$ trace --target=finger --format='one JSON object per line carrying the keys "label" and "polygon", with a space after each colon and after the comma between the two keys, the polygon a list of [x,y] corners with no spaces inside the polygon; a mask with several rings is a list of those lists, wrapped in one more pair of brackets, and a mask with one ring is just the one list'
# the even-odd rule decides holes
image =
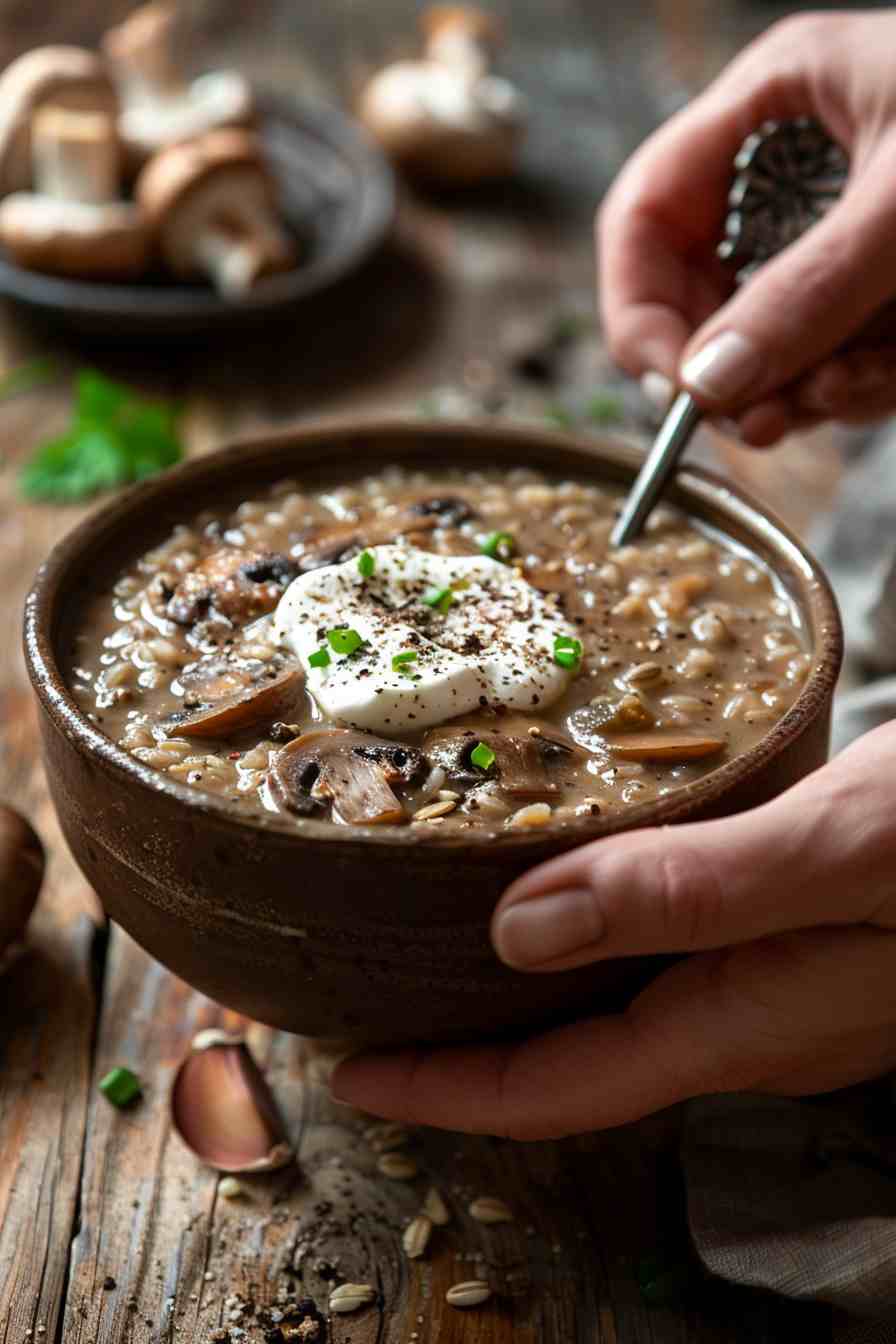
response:
{"label": "finger", "polygon": [[760,448],[772,446],[794,431],[799,419],[790,403],[784,396],[769,398],[741,414],[738,423],[740,439],[749,446]]}
{"label": "finger", "polygon": [[861,415],[867,410],[879,415],[882,407],[896,407],[896,347],[887,349],[858,351],[844,354],[827,361],[797,385],[793,393],[794,402],[808,412],[822,413],[831,418]]}
{"label": "finger", "polygon": [[837,205],[802,237],[769,262],[696,333],[682,356],[680,381],[710,409],[741,409],[768,397],[821,362],[858,331],[892,297],[892,241],[896,219],[896,201],[890,194],[867,191],[867,181],[882,174],[886,178],[896,170],[896,145],[885,143]]}
{"label": "finger", "polygon": [[[339,1065],[330,1083],[336,1100],[378,1114],[412,1123],[527,1140],[554,1137],[619,1124],[693,1095],[706,1086],[716,1067],[696,1019],[690,1032],[681,1030],[683,1054],[671,1069],[662,1047],[651,1037],[651,1018],[622,1013],[560,1028],[518,1043],[412,1050],[356,1056]],[[686,973],[676,966],[663,987],[653,987],[658,1002],[699,1000],[704,971],[693,958]]]}
{"label": "finger", "polygon": [[638,831],[594,842],[535,869],[510,887],[495,910],[491,931],[496,951],[506,963],[519,969],[550,971],[610,958],[644,953],[683,952],[723,947],[786,930],[875,919],[896,922],[896,836],[889,819],[896,726],[889,725],[862,739],[861,744],[771,803],[753,811],[722,820]]}
{"label": "finger", "polygon": [[[749,1089],[785,1093],[810,1093],[853,1083],[896,1065],[896,979],[892,973],[896,936],[873,929],[814,930],[751,943],[731,953],[706,953],[677,963],[646,988],[625,1013],[566,1026],[519,1043],[357,1055],[339,1065],[330,1084],[338,1101],[397,1120],[523,1140],[545,1139],[627,1123],[688,1098],[713,1092]],[[838,996],[838,1013],[831,1013],[832,986]]]}
{"label": "finger", "polygon": [[[725,212],[733,159],[746,135],[769,117],[814,112],[813,83],[804,67],[792,59],[794,33],[780,28],[745,51],[706,91],[649,138],[623,169],[604,201],[598,220],[599,287],[603,325],[612,356],[635,376],[651,367],[669,377],[676,371],[683,345],[697,325],[708,319],[732,291],[732,272],[717,261],[715,250]],[[810,45],[804,42],[799,50],[808,54]]]}

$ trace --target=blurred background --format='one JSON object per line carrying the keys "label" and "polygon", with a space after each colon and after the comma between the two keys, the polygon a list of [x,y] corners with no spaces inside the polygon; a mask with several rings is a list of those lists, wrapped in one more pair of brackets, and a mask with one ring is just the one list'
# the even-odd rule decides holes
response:
{"label": "blurred background", "polygon": [[[621,397],[623,414],[603,417],[643,435],[651,425],[638,391],[617,375],[603,354],[596,328],[557,388],[505,376],[506,349],[539,340],[546,326],[570,315],[590,321],[593,310],[592,215],[622,161],[654,127],[709,81],[743,44],[777,18],[806,6],[749,0],[485,0],[481,7],[500,18],[506,34],[499,69],[523,90],[530,107],[529,132],[516,177],[494,188],[443,196],[402,187],[396,228],[388,245],[356,276],[288,317],[234,341],[204,336],[183,346],[141,349],[113,341],[97,346],[4,309],[0,324],[0,357],[6,366],[49,352],[76,365],[87,360],[150,391],[183,398],[189,448],[199,452],[239,433],[304,415],[376,405],[460,410],[472,389],[475,410],[509,400],[523,413],[577,419],[577,394]],[[418,18],[424,6],[411,0],[251,0],[184,0],[193,34],[187,59],[195,71],[234,64],[258,85],[297,100],[322,99],[351,108],[369,75],[387,61],[419,50]],[[135,8],[128,0],[0,0],[0,66],[33,45],[54,41],[94,46],[104,30]],[[6,430],[41,434],[65,413],[48,395],[39,414],[17,401],[0,408]],[[798,453],[785,471],[798,470]]]}

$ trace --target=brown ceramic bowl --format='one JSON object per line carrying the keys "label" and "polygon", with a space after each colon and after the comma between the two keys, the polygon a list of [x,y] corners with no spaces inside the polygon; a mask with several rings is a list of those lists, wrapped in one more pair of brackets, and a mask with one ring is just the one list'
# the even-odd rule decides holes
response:
{"label": "brown ceramic bowl", "polygon": [[256,821],[135,761],[89,722],[62,680],[60,655],[82,586],[161,539],[174,522],[209,504],[240,497],[280,478],[349,475],[397,460],[436,465],[528,465],[626,486],[637,465],[631,449],[535,430],[489,425],[373,421],[300,428],[254,440],[184,465],[126,493],[72,532],[43,565],[26,605],[25,652],[40,705],[44,758],[50,787],[67,841],[110,916],[172,970],[210,996],[254,1018],[304,1034],[380,1042],[467,1037],[511,1031],[621,1003],[658,970],[658,958],[630,958],[551,976],[524,976],[501,966],[490,949],[487,921],[507,882],[532,865],[593,838],[624,829],[730,814],[768,800],[826,761],[832,695],[841,657],[841,631],[835,603],[824,576],[788,530],[728,486],[697,470],[680,473],[676,502],[764,558],[795,597],[805,621],[814,662],[797,703],[757,746],[687,787],[612,818],[586,818],[560,833],[504,833],[486,842],[415,830],[350,828],[272,815]]}

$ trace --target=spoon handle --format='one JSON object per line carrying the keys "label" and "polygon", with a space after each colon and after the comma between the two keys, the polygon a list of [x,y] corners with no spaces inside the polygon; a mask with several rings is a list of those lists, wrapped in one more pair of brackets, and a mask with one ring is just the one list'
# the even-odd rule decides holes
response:
{"label": "spoon handle", "polygon": [[639,534],[646,519],[663,491],[670,476],[674,471],[680,455],[689,441],[703,413],[701,407],[689,393],[680,392],[673,402],[627,498],[622,512],[615,524],[610,537],[610,545],[615,548],[626,545]]}

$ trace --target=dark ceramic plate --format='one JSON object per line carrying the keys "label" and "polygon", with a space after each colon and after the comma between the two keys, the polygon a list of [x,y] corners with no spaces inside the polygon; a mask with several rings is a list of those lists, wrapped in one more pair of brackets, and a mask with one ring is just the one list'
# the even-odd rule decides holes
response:
{"label": "dark ceramic plate", "polygon": [[99,283],[54,277],[15,266],[0,249],[0,293],[70,328],[93,335],[148,339],[230,328],[234,323],[263,319],[316,294],[346,276],[374,251],[389,230],[394,210],[394,180],[389,165],[357,126],[334,106],[294,104],[266,94],[259,98],[260,132],[280,187],[285,220],[302,244],[303,261],[291,271],[262,280],[245,299],[226,299],[206,286],[178,283],[162,272],[135,283]]}

